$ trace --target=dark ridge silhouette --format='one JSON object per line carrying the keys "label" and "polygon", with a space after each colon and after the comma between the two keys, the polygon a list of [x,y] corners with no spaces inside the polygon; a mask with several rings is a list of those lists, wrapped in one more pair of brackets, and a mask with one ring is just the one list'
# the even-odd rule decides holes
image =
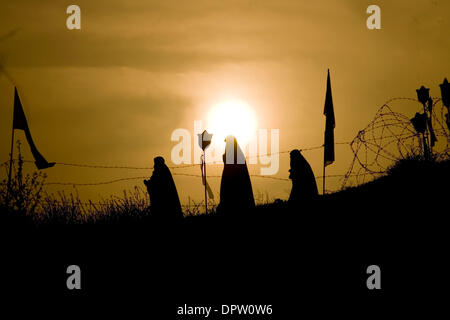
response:
{"label": "dark ridge silhouette", "polygon": [[288,200],[291,205],[295,206],[299,206],[305,203],[316,199],[318,195],[318,190],[314,174],[308,162],[301,153],[300,150],[295,149],[290,152],[290,173],[289,177],[292,181],[292,189]]}
{"label": "dark ridge silhouette", "polygon": [[220,214],[235,215],[239,213],[247,213],[255,207],[255,203],[252,188],[250,177],[244,155],[237,142],[236,138],[232,136],[228,136],[225,141],[226,143],[225,152],[223,156],[224,166],[220,188],[220,202],[217,208],[217,213]]}
{"label": "dark ridge silhouette", "polygon": [[179,198],[175,184],[171,173],[165,162],[163,157],[157,156],[159,157],[154,158],[154,170],[150,180],[144,180],[144,184],[146,185],[150,198],[150,213],[155,218],[163,220],[168,220],[182,218],[183,215]]}
{"label": "dark ridge silhouette", "polygon": [[[252,196],[244,198],[249,209],[244,210],[233,201],[231,207],[240,211],[237,215],[240,220],[254,223],[258,220],[284,224],[285,221],[293,218],[291,214],[310,210],[306,219],[314,220],[326,216],[336,220],[344,220],[353,217],[369,220],[374,217],[391,221],[400,221],[407,215],[410,219],[423,215],[425,221],[433,215],[437,216],[448,208],[446,202],[450,177],[450,160],[434,161],[419,157],[400,160],[388,170],[386,175],[364,184],[325,195],[319,195],[310,203],[306,202],[300,207],[291,206],[288,201],[277,200],[272,203],[253,207],[254,201]],[[78,200],[69,198],[62,203],[48,198],[41,198],[41,207],[45,212],[33,212],[34,204],[28,203],[23,194],[36,194],[39,185],[21,191],[15,189],[16,183],[13,182],[15,205],[7,210],[5,200],[6,184],[0,185],[0,224],[5,227],[12,225],[52,225],[56,226],[68,224],[127,224],[136,225],[143,221],[145,225],[151,225],[153,218],[182,217],[180,202],[170,173],[161,159],[156,158],[155,171],[150,179],[146,180],[151,202],[150,211],[139,195],[127,194],[128,198],[123,198],[123,205],[119,201],[106,202],[89,218],[80,208]],[[207,215],[190,215],[186,212],[185,222],[215,221],[217,217],[223,222],[234,215],[218,215],[223,208],[222,199],[228,199],[221,196],[221,203],[215,212]],[[241,179],[248,182],[247,188],[252,188],[249,179]],[[222,190],[227,190],[226,180]],[[239,186],[227,185],[231,189]],[[229,196],[233,194],[224,192],[222,194]],[[26,182],[17,185],[26,186]],[[325,226],[330,221],[323,221]],[[29,206],[33,206],[31,212]]]}
{"label": "dark ridge silhouette", "polygon": [[431,217],[435,215],[438,216],[448,207],[445,200],[448,196],[448,190],[450,178],[450,160],[439,161],[428,160],[422,156],[417,158],[407,158],[400,160],[394,165],[389,168],[386,175],[369,182],[356,187],[350,187],[338,192],[327,195],[324,199],[324,202],[329,202],[338,204],[361,205],[360,209],[361,215],[367,215],[371,212],[378,211],[377,216],[382,217],[390,216],[391,221],[399,221],[401,216],[406,216],[410,219],[421,217],[424,223],[428,221],[432,221]]}
{"label": "dark ridge silhouette", "polygon": [[[431,286],[442,284],[442,273],[449,269],[446,261],[448,218],[448,184],[450,180],[450,161],[434,162],[417,159],[407,159],[392,167],[386,176],[366,184],[323,196],[300,208],[293,208],[286,200],[258,206],[241,215],[210,215],[190,216],[173,223],[166,224],[147,216],[147,210],[136,211],[130,219],[130,211],[123,212],[107,211],[96,220],[78,225],[71,207],[61,208],[60,216],[70,217],[69,223],[54,223],[55,216],[48,217],[44,224],[36,226],[30,216],[13,212],[0,215],[0,237],[4,243],[3,288],[11,288],[21,294],[38,292],[42,296],[42,288],[69,295],[65,285],[65,268],[76,261],[89,278],[81,294],[100,294],[104,296],[137,296],[136,287],[145,289],[145,306],[150,301],[157,307],[165,301],[185,303],[187,296],[199,301],[206,301],[211,297],[224,301],[232,295],[232,299],[248,298],[273,301],[281,311],[297,308],[298,297],[286,288],[286,283],[307,293],[307,297],[323,297],[323,293],[345,295],[346,301],[355,301],[369,295],[373,304],[374,292],[368,292],[365,284],[367,265],[378,264],[386,271],[382,277],[383,295],[392,294],[395,302],[401,292],[409,292],[416,297],[418,288],[432,293]],[[419,272],[426,275],[426,282],[417,282]],[[30,273],[30,261],[38,261],[34,267]]]}

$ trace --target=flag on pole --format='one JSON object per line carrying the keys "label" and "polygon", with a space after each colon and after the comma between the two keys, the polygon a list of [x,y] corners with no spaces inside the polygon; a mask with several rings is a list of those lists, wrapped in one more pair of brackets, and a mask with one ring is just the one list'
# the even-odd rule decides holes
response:
{"label": "flag on pole", "polygon": [[38,169],[44,169],[55,166],[54,162],[49,163],[40,153],[37,149],[32,138],[21,102],[16,87],[15,89],[14,103],[13,124],[13,130],[16,129],[22,130],[25,132],[26,138],[31,150],[33,156],[35,160],[35,163]]}
{"label": "flag on pole", "polygon": [[328,68],[327,83],[327,87],[325,104],[324,109],[324,114],[326,117],[325,133],[324,142],[324,166],[326,166],[333,163],[335,159],[334,144],[334,136],[335,120],[331,88],[330,73]]}

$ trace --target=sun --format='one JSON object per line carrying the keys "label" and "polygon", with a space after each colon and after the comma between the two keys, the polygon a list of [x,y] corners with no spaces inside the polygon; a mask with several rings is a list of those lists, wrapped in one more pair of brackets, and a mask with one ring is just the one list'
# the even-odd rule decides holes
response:
{"label": "sun", "polygon": [[247,102],[240,100],[227,100],[213,106],[213,107],[209,113],[207,129],[213,134],[213,140],[217,144],[223,142],[225,138],[229,135],[235,136],[240,146],[244,146],[249,143],[256,133],[257,125],[256,117],[253,110]]}

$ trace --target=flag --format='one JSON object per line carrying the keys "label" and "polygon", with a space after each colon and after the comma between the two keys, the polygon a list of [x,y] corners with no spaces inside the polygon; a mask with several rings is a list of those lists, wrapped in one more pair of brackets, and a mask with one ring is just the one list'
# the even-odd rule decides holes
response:
{"label": "flag", "polygon": [[14,105],[13,122],[13,130],[16,129],[22,130],[25,132],[26,138],[31,150],[33,156],[35,160],[35,163],[38,169],[44,169],[55,166],[55,162],[50,163],[40,154],[35,145],[31,135],[25,115],[18,93],[15,87]]}
{"label": "flag", "polygon": [[324,166],[326,166],[333,163],[335,159],[334,144],[334,136],[335,120],[331,88],[330,73],[328,68],[327,83],[327,87],[325,104],[324,109],[324,114],[326,117],[325,133],[324,142]]}

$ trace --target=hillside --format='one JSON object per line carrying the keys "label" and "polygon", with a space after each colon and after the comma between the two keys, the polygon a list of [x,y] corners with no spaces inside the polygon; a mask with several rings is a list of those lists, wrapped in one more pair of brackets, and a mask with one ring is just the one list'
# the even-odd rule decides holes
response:
{"label": "hillside", "polygon": [[[249,297],[267,299],[277,304],[280,310],[291,311],[296,302],[291,294],[283,289],[286,284],[304,292],[311,298],[336,293],[351,302],[368,296],[364,283],[366,266],[376,263],[386,272],[383,285],[394,298],[406,289],[413,295],[418,289],[427,290],[428,286],[439,281],[436,266],[444,270],[448,267],[443,254],[447,240],[446,206],[448,193],[446,185],[450,176],[450,162],[430,163],[414,160],[399,162],[386,176],[366,184],[321,197],[315,202],[296,209],[290,208],[284,201],[257,207],[254,213],[243,212],[232,217],[211,215],[190,217],[174,222],[155,222],[145,212],[135,213],[131,218],[123,215],[106,216],[94,223],[72,224],[60,223],[59,219],[49,220],[37,226],[28,218],[15,213],[1,215],[1,242],[6,244],[4,254],[8,262],[3,265],[4,286],[22,292],[31,293],[44,286],[51,292],[69,294],[65,289],[65,267],[76,262],[89,275],[83,294],[101,294],[106,297],[130,297],[141,299],[133,289],[144,288],[161,309],[167,301],[186,301],[186,296],[204,302],[211,298],[228,300],[227,292],[233,292],[233,299]],[[427,274],[427,282],[411,282],[417,269]],[[17,276],[31,274],[27,267],[32,264],[33,272],[29,277]]]}

